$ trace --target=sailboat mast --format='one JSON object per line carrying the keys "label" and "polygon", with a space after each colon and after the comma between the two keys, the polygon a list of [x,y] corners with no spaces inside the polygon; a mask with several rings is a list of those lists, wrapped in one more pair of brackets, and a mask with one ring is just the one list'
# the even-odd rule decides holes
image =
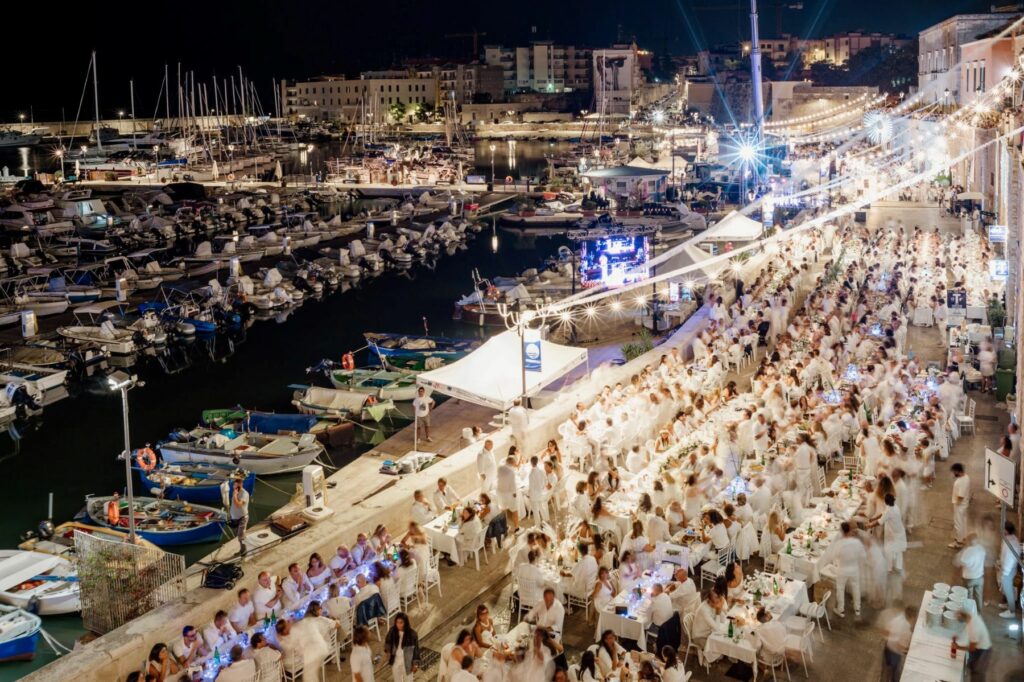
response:
{"label": "sailboat mast", "polygon": [[130,99],[131,109],[132,127],[133,149],[137,151],[136,122],[134,100],[134,84],[131,78],[129,82],[130,86]]}
{"label": "sailboat mast", "polygon": [[96,56],[96,52],[95,49],[92,53],[92,62],[94,86],[94,106],[96,126],[97,148],[102,151],[102,146],[100,122],[100,116],[98,96],[98,76]]}
{"label": "sailboat mast", "polygon": [[167,64],[165,62],[164,88],[165,90],[165,125],[169,127],[170,117],[170,103],[169,80],[169,69]]}

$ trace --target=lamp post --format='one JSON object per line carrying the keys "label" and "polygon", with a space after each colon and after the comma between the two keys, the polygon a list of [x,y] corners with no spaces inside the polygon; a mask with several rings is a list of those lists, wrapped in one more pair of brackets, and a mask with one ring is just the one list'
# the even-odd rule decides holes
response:
{"label": "lamp post", "polygon": [[521,371],[521,398],[525,407],[527,398],[527,386],[526,375],[527,369],[525,341],[527,331],[533,329],[534,323],[538,332],[544,325],[545,315],[542,311],[532,309],[522,310],[520,300],[516,300],[511,307],[506,303],[497,303],[497,311],[502,318],[507,330],[515,330],[519,338]]}
{"label": "lamp post", "polygon": [[142,385],[134,375],[130,376],[123,371],[115,371],[107,377],[108,385],[111,391],[120,391],[122,400],[124,443],[124,449],[122,456],[125,463],[126,485],[126,490],[128,506],[128,518],[129,540],[131,544],[136,544],[136,534],[134,518],[134,501],[131,462],[129,419],[128,390],[138,385]]}

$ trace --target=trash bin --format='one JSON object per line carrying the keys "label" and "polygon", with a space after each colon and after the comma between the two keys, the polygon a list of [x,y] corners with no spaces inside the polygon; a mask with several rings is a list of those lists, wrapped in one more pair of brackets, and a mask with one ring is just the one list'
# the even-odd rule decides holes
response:
{"label": "trash bin", "polygon": [[996,399],[999,403],[1005,401],[1008,395],[1015,393],[1015,371],[1010,369],[996,369]]}

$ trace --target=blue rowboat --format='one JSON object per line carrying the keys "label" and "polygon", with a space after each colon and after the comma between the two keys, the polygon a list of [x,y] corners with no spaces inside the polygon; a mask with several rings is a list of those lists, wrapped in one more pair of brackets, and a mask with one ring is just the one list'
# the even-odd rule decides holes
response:
{"label": "blue rowboat", "polygon": [[374,333],[368,332],[363,334],[371,351],[377,355],[385,366],[422,371],[436,368],[455,361],[467,355],[481,345],[482,341],[475,339],[464,339],[441,337],[418,336],[389,333]]}
{"label": "blue rowboat", "polygon": [[[227,518],[223,510],[182,501],[165,500],[149,497],[135,497],[135,519],[136,533],[158,547],[201,543],[219,540]],[[127,500],[119,499],[120,521],[116,525],[109,523],[107,517],[107,503],[114,499],[108,496],[86,498],[86,507],[80,515],[95,525],[128,533]]]}
{"label": "blue rowboat", "polygon": [[173,464],[161,462],[156,468],[148,472],[136,466],[143,489],[147,492],[171,500],[180,500],[218,507],[223,505],[222,484],[237,476],[243,477],[243,488],[252,495],[256,478],[254,473],[245,471],[232,465],[213,463],[183,463]]}
{"label": "blue rowboat", "polygon": [[38,616],[18,608],[0,604],[0,662],[21,661],[32,660],[35,655],[37,643],[40,636],[41,620]]}

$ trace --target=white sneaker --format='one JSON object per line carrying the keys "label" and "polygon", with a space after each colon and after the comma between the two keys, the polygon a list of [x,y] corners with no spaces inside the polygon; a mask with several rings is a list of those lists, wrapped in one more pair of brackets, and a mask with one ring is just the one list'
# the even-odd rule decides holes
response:
{"label": "white sneaker", "polygon": [[1015,611],[1005,610],[999,614],[1001,618],[1007,619],[1011,619],[1015,618]]}
{"label": "white sneaker", "polygon": [[841,618],[845,618],[845,612],[843,611],[834,610],[834,614]]}

